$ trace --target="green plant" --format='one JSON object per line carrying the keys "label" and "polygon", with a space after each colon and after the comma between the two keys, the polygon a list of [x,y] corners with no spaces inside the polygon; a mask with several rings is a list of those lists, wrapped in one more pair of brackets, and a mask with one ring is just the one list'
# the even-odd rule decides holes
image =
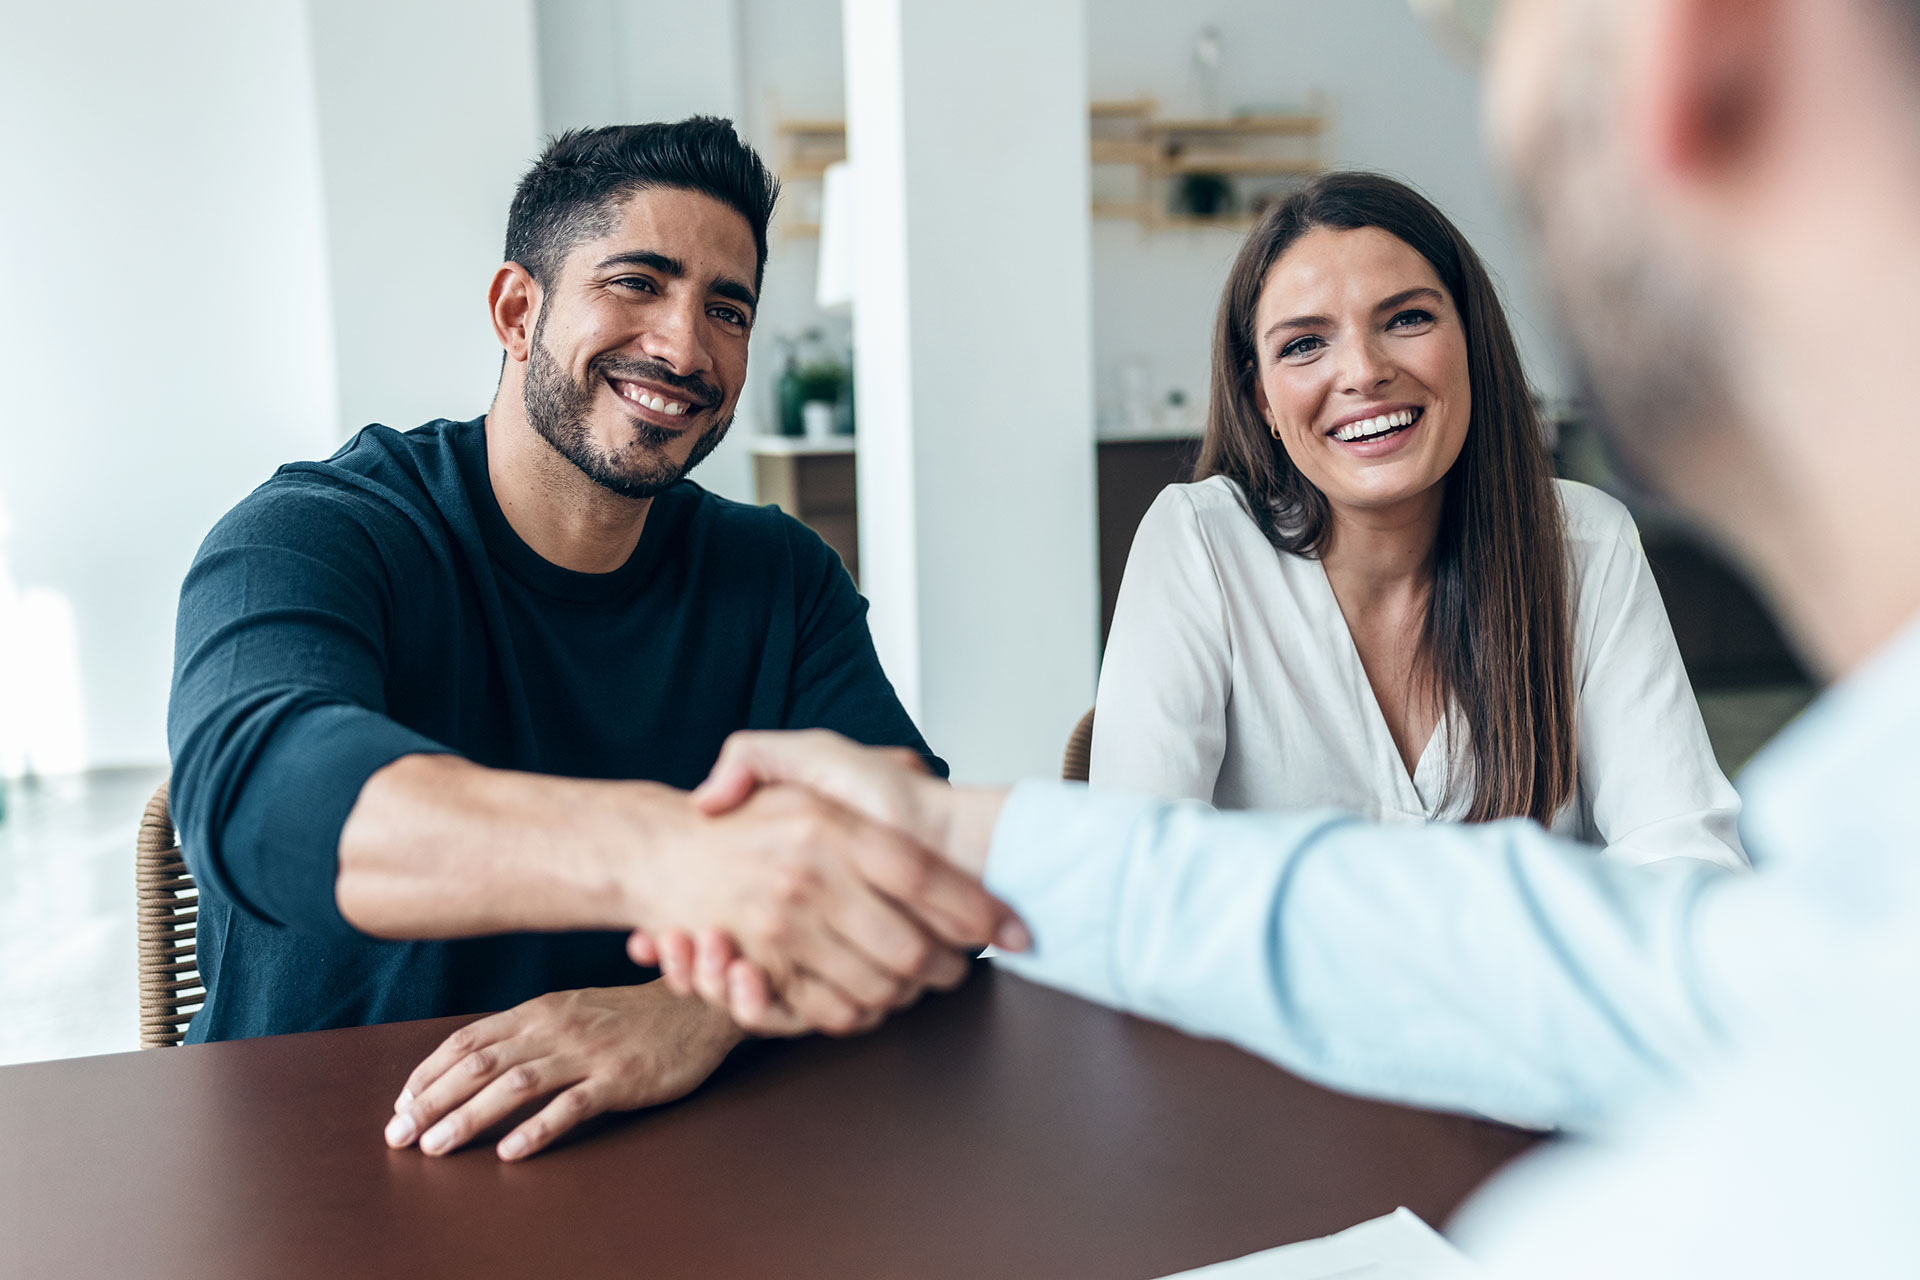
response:
{"label": "green plant", "polygon": [[818,401],[837,402],[850,381],[850,370],[841,361],[830,359],[819,359],[799,366],[797,373],[802,401]]}

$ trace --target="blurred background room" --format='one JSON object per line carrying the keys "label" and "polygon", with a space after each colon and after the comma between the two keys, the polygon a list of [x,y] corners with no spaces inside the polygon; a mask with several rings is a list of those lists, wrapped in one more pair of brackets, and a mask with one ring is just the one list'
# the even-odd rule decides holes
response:
{"label": "blurred background room", "polygon": [[[326,456],[369,421],[401,428],[484,412],[500,368],[484,302],[514,184],[546,136],[571,127],[715,113],[733,118],[784,178],[741,412],[727,441],[692,477],[724,497],[783,506],[834,545],[870,598],[875,643],[908,709],[962,782],[1057,774],[1067,733],[1092,702],[1101,644],[1134,527],[1159,487],[1186,478],[1205,417],[1213,307],[1241,234],[1274,194],[1325,166],[1376,168],[1413,182],[1455,218],[1500,282],[1565,475],[1621,490],[1589,432],[1477,135],[1477,73],[1406,0],[932,0],[899,8],[857,0],[82,0],[0,3],[0,630],[0,1063],[130,1049],[137,1043],[132,838],[143,804],[166,773],[165,721],[176,592],[198,543],[221,514],[284,461]],[[1807,681],[1760,603],[1679,523],[1642,503],[1635,510],[1722,764],[1732,773],[1807,700]]]}

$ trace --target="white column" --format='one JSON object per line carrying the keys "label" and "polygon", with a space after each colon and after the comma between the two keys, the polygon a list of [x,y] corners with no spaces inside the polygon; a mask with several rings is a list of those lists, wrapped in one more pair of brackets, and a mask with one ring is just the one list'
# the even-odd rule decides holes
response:
{"label": "white column", "polygon": [[988,781],[1056,774],[1066,735],[1093,699],[1098,610],[1094,500],[1085,16],[1082,0],[977,0],[956,4],[901,0],[843,0],[848,132],[859,218],[854,327],[859,428],[858,479],[862,579],[882,660],[934,749],[951,761],[957,781]]}
{"label": "white column", "polygon": [[500,351],[489,327],[487,285],[501,258],[507,212],[515,185],[537,152],[539,137],[534,23],[530,0],[306,0],[314,70],[341,416],[348,431],[375,420],[403,431],[435,417],[475,417],[487,408],[499,373]]}

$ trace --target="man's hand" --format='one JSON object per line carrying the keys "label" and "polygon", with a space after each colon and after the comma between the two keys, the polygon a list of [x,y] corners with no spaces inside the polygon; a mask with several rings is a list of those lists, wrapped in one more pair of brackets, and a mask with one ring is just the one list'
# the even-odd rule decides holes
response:
{"label": "man's hand", "polygon": [[369,778],[342,832],[336,898],[343,918],[366,934],[394,938],[452,937],[529,930],[619,929],[652,931],[721,929],[779,985],[812,1026],[844,1032],[861,1029],[930,986],[951,986],[965,974],[960,952],[985,946],[1011,917],[981,886],[920,843],[831,799],[797,788],[765,787],[728,805],[701,809],[683,792],[652,782],[569,779],[485,768],[451,756],[405,756]]}
{"label": "man's hand", "polygon": [[809,1027],[843,1035],[869,1028],[888,1012],[912,1002],[926,988],[949,989],[966,975],[965,951],[976,950],[1002,932],[1011,916],[974,880],[899,831],[888,829],[833,801],[796,787],[767,786],[724,813],[708,815],[688,806],[684,828],[660,842],[656,854],[635,864],[635,914],[647,932],[715,928],[734,938],[741,954],[764,970]]}
{"label": "man's hand", "polygon": [[502,1160],[518,1160],[537,1153],[577,1124],[603,1112],[637,1109],[678,1099],[702,1083],[743,1036],[725,1016],[697,1001],[676,996],[661,982],[639,986],[575,990],[548,994],[460,1028],[410,1074],[384,1136],[396,1149],[417,1142],[429,1156],[450,1153],[536,1098],[556,1094],[543,1109],[509,1133],[495,1148]]}
{"label": "man's hand", "polygon": [[[708,778],[691,794],[695,806],[710,815],[732,811],[762,786],[795,785],[833,800],[876,823],[896,830],[939,854],[975,882],[984,874],[992,833],[1007,792],[1001,788],[955,788],[929,776],[915,753],[901,749],[865,747],[824,729],[795,732],[736,732],[728,738]],[[1012,931],[992,941],[1005,950],[1024,949],[1024,932],[1009,915]]]}
{"label": "man's hand", "polygon": [[[708,780],[693,793],[694,804],[706,812],[720,815],[748,802],[763,786],[786,784],[804,786],[936,850],[973,882],[984,869],[992,832],[1006,793],[992,789],[954,789],[927,776],[912,753],[862,747],[825,730],[796,733],[737,733],[728,740]],[[658,965],[675,992],[696,994],[730,1013],[742,1027],[760,1034],[792,1034],[819,1026],[809,1013],[805,994],[752,960],[723,928],[706,928],[697,935],[682,929],[635,932],[628,949],[637,963]],[[1023,950],[1030,944],[1024,926],[1009,914],[991,939],[1004,950]],[[908,899],[907,906],[937,916],[940,908]]]}

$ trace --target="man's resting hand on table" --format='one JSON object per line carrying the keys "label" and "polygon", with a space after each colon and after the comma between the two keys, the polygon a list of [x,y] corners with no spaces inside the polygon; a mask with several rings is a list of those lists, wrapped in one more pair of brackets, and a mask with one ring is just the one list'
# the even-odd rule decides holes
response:
{"label": "man's resting hand on table", "polygon": [[455,1032],[410,1074],[384,1135],[390,1147],[415,1144],[428,1155],[449,1154],[530,1103],[552,1095],[545,1106],[506,1135],[495,1147],[501,1159],[515,1160],[536,1154],[575,1126],[602,1113],[658,1105],[684,1096],[704,1081],[743,1037],[728,1017],[699,1001],[674,995],[661,981],[630,987],[595,988],[551,993],[466,1025]]}

